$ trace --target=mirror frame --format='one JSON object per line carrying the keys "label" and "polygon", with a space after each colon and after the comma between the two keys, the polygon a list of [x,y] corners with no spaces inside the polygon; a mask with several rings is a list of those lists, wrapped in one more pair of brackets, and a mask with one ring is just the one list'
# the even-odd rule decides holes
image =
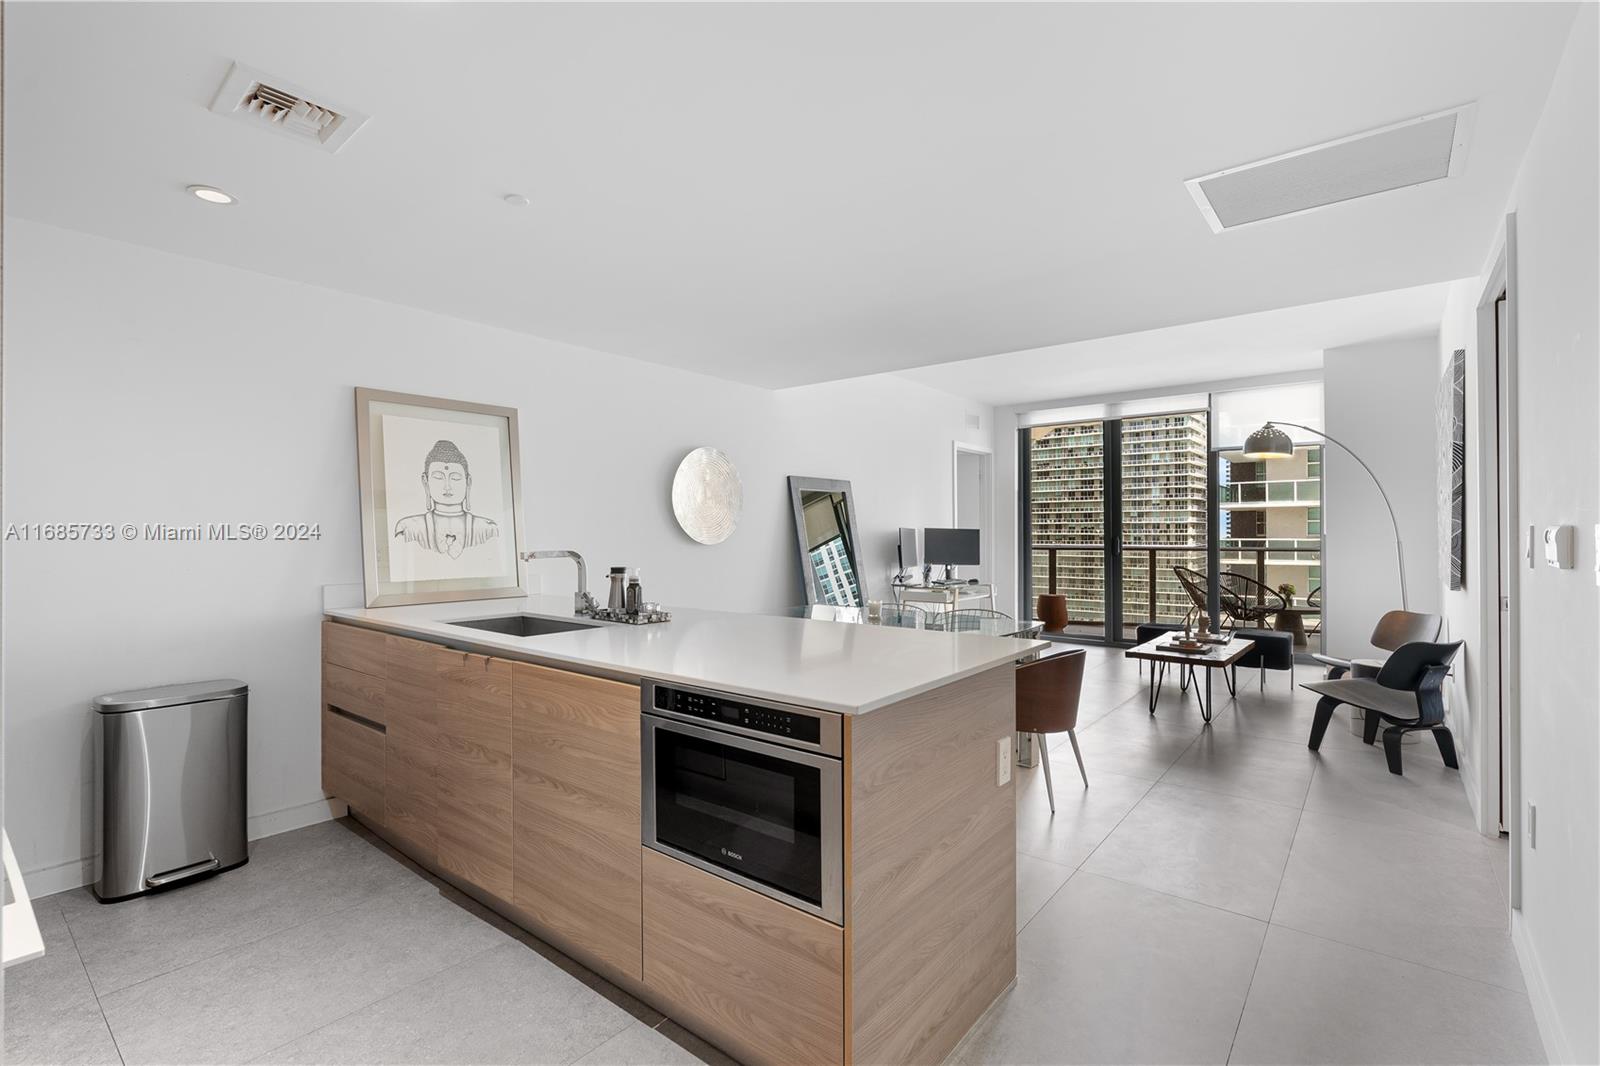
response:
{"label": "mirror frame", "polygon": [[846,497],[848,506],[847,533],[854,552],[851,562],[855,573],[861,605],[865,605],[869,597],[867,578],[860,559],[861,543],[858,533],[857,512],[850,481],[789,475],[788,480],[797,538],[796,543],[808,605],[822,604],[821,590],[811,563],[807,542],[802,494],[806,492],[843,493]]}

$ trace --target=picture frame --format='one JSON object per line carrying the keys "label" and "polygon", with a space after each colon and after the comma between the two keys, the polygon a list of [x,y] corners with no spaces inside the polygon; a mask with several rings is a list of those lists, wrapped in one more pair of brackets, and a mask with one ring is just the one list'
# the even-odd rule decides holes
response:
{"label": "picture frame", "polygon": [[358,387],[355,391],[357,450],[366,607],[508,598],[526,595],[521,553],[524,545],[518,412],[511,408]]}

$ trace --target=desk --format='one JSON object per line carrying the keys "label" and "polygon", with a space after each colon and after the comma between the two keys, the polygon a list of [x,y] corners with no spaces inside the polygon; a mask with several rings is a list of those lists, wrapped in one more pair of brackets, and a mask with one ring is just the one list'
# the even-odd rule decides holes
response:
{"label": "desk", "polygon": [[[1042,622],[1018,620],[1007,617],[963,617],[956,629],[946,630],[939,623],[940,614],[929,616],[920,610],[899,608],[886,602],[882,607],[880,625],[891,628],[924,629],[933,632],[975,633],[984,636],[1035,638],[1042,628]],[[822,605],[809,605],[791,608],[785,612],[789,616],[818,620],[860,624],[867,624],[863,608]],[[1037,657],[1038,653],[1025,653],[1018,661]]]}
{"label": "desk", "polygon": [[995,587],[991,584],[967,584],[939,585],[905,584],[896,582],[892,586],[897,603],[928,603],[941,604],[950,610],[960,609],[961,604],[965,602],[993,601]]}

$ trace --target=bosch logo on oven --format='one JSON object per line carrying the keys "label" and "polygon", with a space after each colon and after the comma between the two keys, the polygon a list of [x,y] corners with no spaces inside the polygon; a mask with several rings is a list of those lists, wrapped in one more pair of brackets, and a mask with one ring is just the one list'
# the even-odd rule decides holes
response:
{"label": "bosch logo on oven", "polygon": [[744,857],[740,854],[732,851],[726,848],[719,848],[720,852],[723,856],[740,862],[744,861]]}

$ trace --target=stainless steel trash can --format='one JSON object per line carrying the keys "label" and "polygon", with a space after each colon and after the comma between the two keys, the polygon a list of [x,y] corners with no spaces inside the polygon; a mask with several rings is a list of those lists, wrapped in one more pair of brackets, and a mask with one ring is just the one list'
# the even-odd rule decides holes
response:
{"label": "stainless steel trash can", "polygon": [[124,900],[238,866],[247,861],[245,822],[246,789],[247,685],[231,678],[107,694],[95,699],[96,861],[94,892],[101,902]]}

